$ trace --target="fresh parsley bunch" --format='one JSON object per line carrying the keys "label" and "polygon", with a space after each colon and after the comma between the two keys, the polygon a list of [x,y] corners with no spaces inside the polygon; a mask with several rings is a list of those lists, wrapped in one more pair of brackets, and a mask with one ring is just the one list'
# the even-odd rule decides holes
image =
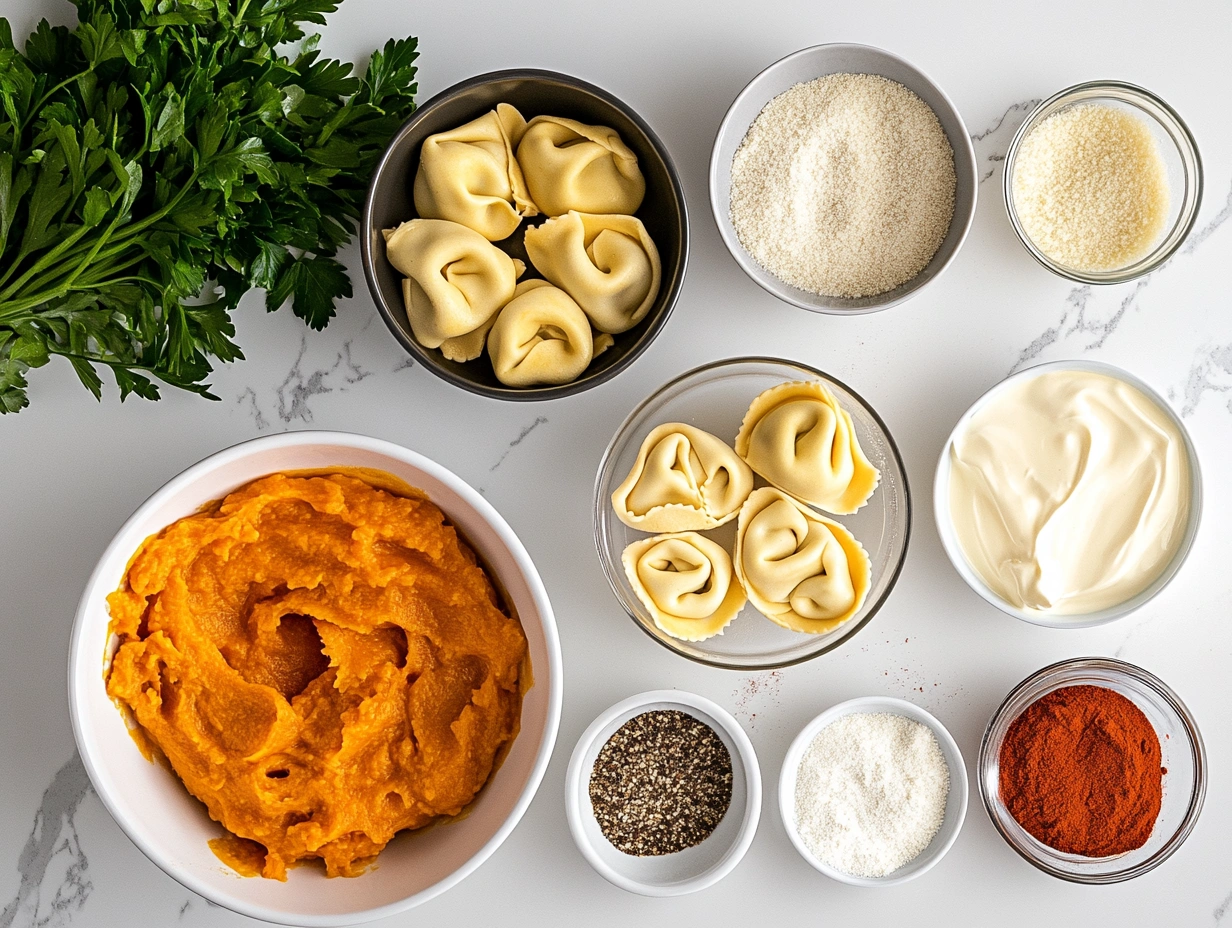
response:
{"label": "fresh parsley bunch", "polygon": [[0,414],[27,406],[27,372],[59,354],[69,360],[83,384],[99,398],[102,368],[110,369],[122,395],[159,399],[158,381],[208,397],[211,361],[242,359],[230,314],[247,289],[265,288],[268,311],[291,299],[293,311],[316,330],[329,323],[337,298],[352,295],[350,279],[334,255],[354,234],[369,175],[389,138],[414,109],[416,39],[390,41],[372,56],[364,77],[353,76],[351,64],[320,58],[315,35],[305,39],[304,23],[322,24],[341,0],[75,0],[79,22],[73,31],[42,22],[18,51],[7,20],[0,18]]}

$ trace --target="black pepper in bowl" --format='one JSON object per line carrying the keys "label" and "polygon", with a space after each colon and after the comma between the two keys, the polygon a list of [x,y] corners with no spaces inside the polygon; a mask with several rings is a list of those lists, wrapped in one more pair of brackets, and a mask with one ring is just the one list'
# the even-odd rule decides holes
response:
{"label": "black pepper in bowl", "polygon": [[712,834],[728,810],[732,798],[733,770],[729,751],[712,727],[679,710],[656,710],[639,714],[622,725],[603,746],[595,760],[589,783],[589,793],[595,817],[605,837],[621,852],[634,856],[658,856],[675,853],[699,844]]}

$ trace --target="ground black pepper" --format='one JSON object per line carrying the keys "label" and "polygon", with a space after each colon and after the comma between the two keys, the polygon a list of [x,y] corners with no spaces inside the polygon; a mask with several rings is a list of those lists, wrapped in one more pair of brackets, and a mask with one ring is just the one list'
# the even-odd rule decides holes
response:
{"label": "ground black pepper", "polygon": [[634,856],[657,856],[674,853],[701,843],[716,829],[730,805],[733,779],[731,756],[726,746],[710,726],[679,710],[656,710],[640,714],[622,725],[599,751],[591,775],[588,788],[595,816],[604,835],[619,851]]}

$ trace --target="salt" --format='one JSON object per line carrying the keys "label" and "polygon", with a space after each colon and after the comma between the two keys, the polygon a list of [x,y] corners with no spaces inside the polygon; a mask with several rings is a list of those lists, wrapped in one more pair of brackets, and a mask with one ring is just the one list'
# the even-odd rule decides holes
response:
{"label": "salt", "polygon": [[820,730],[805,752],[798,769],[795,794],[796,830],[815,857],[840,871],[857,876],[875,878],[887,876],[919,856],[935,837],[943,822],[949,788],[949,766],[930,727],[893,713],[850,713]]}
{"label": "salt", "polygon": [[771,274],[800,289],[828,296],[855,298],[887,292],[914,278],[927,266],[945,239],[953,216],[956,182],[953,150],[935,114],[921,98],[899,83],[871,74],[833,74],[795,85],[769,102],[753,123],[732,161],[730,216],[742,246]]}

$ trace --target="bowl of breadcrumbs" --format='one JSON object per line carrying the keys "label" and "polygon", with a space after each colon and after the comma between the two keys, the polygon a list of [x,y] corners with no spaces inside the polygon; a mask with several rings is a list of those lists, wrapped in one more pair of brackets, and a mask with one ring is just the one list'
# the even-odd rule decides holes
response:
{"label": "bowl of breadcrumbs", "polygon": [[943,90],[910,63],[886,51],[863,45],[829,44],[803,49],[778,61],[757,75],[735,99],[718,130],[710,165],[710,193],[713,212],[723,240],[741,267],[757,284],[784,301],[809,310],[838,314],[856,314],[884,309],[915,296],[950,264],[964,241],[975,213],[977,184],[974,150],[961,116]]}

